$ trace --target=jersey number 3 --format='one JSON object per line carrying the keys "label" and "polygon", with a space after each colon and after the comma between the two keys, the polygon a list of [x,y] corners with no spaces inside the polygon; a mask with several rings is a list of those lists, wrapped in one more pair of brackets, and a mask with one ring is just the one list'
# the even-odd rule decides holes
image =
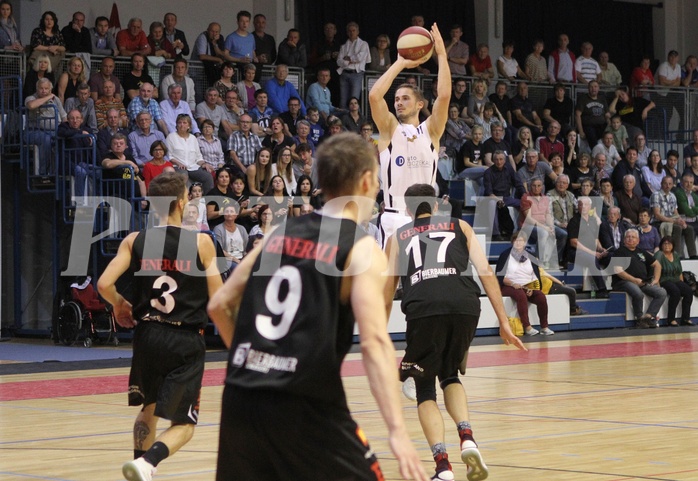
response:
{"label": "jersey number 3", "polygon": [[163,275],[156,279],[153,284],[153,290],[162,289],[164,285],[168,288],[161,293],[160,297],[151,299],[151,306],[156,309],[167,314],[171,313],[175,307],[175,299],[171,294],[177,290],[178,286],[175,280],[169,276]]}
{"label": "jersey number 3", "polygon": [[[272,316],[258,314],[255,319],[257,331],[264,337],[270,340],[277,340],[285,336],[289,331],[298,310],[301,301],[302,287],[302,281],[300,273],[296,267],[288,265],[280,268],[273,274],[267,286],[264,297],[266,306],[269,312],[275,316],[282,316],[276,325],[273,321]],[[279,297],[284,280],[287,284],[287,293],[283,301]]]}

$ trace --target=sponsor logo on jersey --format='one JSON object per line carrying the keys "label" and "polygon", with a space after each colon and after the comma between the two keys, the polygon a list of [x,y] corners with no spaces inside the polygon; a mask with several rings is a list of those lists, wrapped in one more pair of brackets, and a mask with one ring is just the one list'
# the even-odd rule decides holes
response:
{"label": "sponsor logo on jersey", "polygon": [[232,359],[231,364],[234,367],[240,367],[244,364],[247,357],[247,354],[251,346],[251,343],[240,343],[236,349]]}
{"label": "sponsor logo on jersey", "polygon": [[420,282],[421,280],[421,271],[417,271],[417,272],[413,274],[410,278],[411,285],[414,285]]}
{"label": "sponsor logo on jersey", "polygon": [[399,167],[403,166],[405,163],[405,158],[402,156],[397,156],[395,160],[395,164]]}
{"label": "sponsor logo on jersey", "polygon": [[297,367],[298,359],[294,357],[285,357],[251,349],[250,349],[247,355],[247,360],[245,364],[246,369],[260,372],[267,373],[271,370],[290,372],[295,372]]}
{"label": "sponsor logo on jersey", "polygon": [[429,279],[436,278],[442,276],[449,276],[458,274],[456,269],[452,267],[447,268],[442,268],[424,269],[420,272],[422,272],[422,279]]}

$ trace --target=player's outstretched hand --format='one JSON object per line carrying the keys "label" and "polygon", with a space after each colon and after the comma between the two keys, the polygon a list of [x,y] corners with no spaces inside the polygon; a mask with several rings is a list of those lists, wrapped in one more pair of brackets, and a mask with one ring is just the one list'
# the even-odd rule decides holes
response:
{"label": "player's outstretched hand", "polygon": [[528,351],[528,350],[523,343],[512,331],[510,327],[507,322],[507,324],[500,324],[499,332],[501,337],[506,345],[512,345],[518,348],[519,350]]}
{"label": "player's outstretched hand", "polygon": [[434,40],[434,51],[437,56],[446,55],[446,50],[443,39],[436,23],[434,23],[431,28],[431,33]]}
{"label": "player's outstretched hand", "polygon": [[128,301],[122,298],[121,302],[113,305],[113,311],[116,322],[122,327],[127,328],[131,328],[135,327],[135,323],[133,318],[132,309],[132,304]]}
{"label": "player's outstretched hand", "polygon": [[430,481],[416,451],[409,438],[405,429],[400,432],[395,432],[390,435],[389,439],[391,450],[395,455],[399,465],[400,473],[403,479],[411,480],[412,479],[420,481]]}

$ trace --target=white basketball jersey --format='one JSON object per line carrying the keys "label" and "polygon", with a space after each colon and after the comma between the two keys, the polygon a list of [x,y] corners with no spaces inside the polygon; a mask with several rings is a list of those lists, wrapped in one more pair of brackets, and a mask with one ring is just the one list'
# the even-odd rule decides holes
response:
{"label": "white basketball jersey", "polygon": [[438,153],[435,149],[428,132],[426,123],[422,122],[419,126],[399,123],[387,148],[380,153],[381,180],[384,196],[385,207],[403,212],[405,211],[404,193],[411,185],[419,183],[433,185],[435,184],[438,159]]}

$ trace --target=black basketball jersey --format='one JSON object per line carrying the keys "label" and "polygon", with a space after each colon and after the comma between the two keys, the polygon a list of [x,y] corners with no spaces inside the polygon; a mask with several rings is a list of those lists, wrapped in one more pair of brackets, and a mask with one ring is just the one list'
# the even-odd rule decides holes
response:
{"label": "black basketball jersey", "polygon": [[206,307],[208,300],[208,287],[204,267],[198,254],[197,233],[175,226],[164,226],[141,231],[134,240],[132,255],[131,269],[134,273],[133,282],[133,314],[135,319],[150,320],[175,325],[204,328],[208,322]]}
{"label": "black basketball jersey", "polygon": [[471,272],[467,272],[469,261],[469,250],[466,237],[461,228],[458,219],[447,217],[422,217],[398,229],[396,235],[399,251],[399,273],[402,278],[403,296],[401,306],[407,321],[418,318],[438,315],[457,314],[480,315],[479,287],[473,279]]}
{"label": "black basketball jersey", "polygon": [[269,236],[254,266],[242,299],[231,349],[226,383],[244,388],[281,390],[338,404],[346,404],[340,373],[340,366],[352,342],[354,319],[351,306],[340,302],[340,287],[347,258],[354,244],[366,235],[353,221],[334,218],[315,213],[290,219]]}

